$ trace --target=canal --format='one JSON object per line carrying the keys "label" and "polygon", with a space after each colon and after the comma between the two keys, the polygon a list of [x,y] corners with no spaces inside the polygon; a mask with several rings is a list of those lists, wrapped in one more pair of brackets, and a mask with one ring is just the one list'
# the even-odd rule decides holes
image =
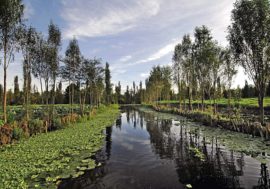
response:
{"label": "canal", "polygon": [[269,147],[264,144],[260,139],[255,139],[248,135],[236,133],[217,128],[206,127],[188,120],[182,117],[168,114],[158,113],[146,108],[129,108],[127,107],[122,109],[121,115],[113,127],[109,127],[104,131],[106,135],[104,147],[92,157],[96,160],[97,168],[87,172],[78,178],[64,180],[58,188],[68,188],[72,189],[83,188],[95,189],[104,188],[131,189],[135,188],[146,189],[170,189],[193,188],[269,188],[269,165],[268,161]]}

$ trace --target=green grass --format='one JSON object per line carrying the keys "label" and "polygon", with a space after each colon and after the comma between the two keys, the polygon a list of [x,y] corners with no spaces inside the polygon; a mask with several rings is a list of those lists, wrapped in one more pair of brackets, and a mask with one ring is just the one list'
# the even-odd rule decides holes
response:
{"label": "green grass", "polygon": [[[241,106],[250,107],[258,107],[258,99],[256,98],[242,98],[239,103]],[[220,105],[227,105],[228,100],[224,98],[221,99],[216,101]],[[264,100],[264,107],[270,107],[270,97],[266,97]],[[159,103],[163,104],[172,103],[179,103],[179,101],[160,101]],[[205,104],[209,104],[213,103],[213,101],[207,100],[205,100]],[[193,100],[192,103],[201,103],[201,101],[199,100]],[[234,99],[231,99],[231,104],[233,104],[235,103]],[[188,102],[187,99],[186,102]]]}
{"label": "green grass", "polygon": [[102,146],[104,139],[102,131],[106,126],[112,125],[119,114],[118,106],[103,107],[99,108],[96,115],[88,121],[83,123],[78,123],[65,129],[60,130],[53,132],[38,135],[26,140],[23,140],[16,144],[5,146],[0,149],[0,165],[1,169],[0,174],[0,188],[43,188],[47,187],[52,188],[56,188],[61,178],[76,177],[84,173],[85,170],[91,169],[96,166],[90,156]]}

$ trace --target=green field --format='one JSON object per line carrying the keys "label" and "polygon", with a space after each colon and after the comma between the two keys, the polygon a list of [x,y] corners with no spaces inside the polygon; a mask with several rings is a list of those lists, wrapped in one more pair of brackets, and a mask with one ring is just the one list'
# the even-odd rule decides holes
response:
{"label": "green field", "polygon": [[[243,98],[239,101],[239,105],[247,107],[258,107],[258,99],[256,98]],[[227,99],[223,98],[219,100],[217,100],[217,103],[220,105],[227,105],[228,101]],[[270,107],[270,97],[266,97],[264,100],[264,107]],[[158,103],[163,104],[168,104],[170,103],[175,104],[180,102],[178,101],[161,101]],[[213,104],[213,99],[212,101],[208,100],[205,100],[205,104]],[[201,101],[199,100],[193,100],[192,103],[194,104],[201,103]],[[231,104],[233,104],[235,103],[234,99],[231,99]],[[186,100],[186,104],[188,101],[189,100]]]}
{"label": "green field", "polygon": [[85,170],[91,169],[96,166],[90,156],[102,146],[104,136],[101,131],[107,126],[112,125],[119,114],[118,106],[116,105],[108,107],[103,106],[97,110],[97,114],[89,120],[82,121],[81,123],[77,123],[66,128],[52,132],[37,135],[25,140],[21,140],[18,144],[8,145],[0,148],[0,165],[1,169],[0,174],[0,188],[56,188],[57,184],[61,178],[76,177],[84,173]]}

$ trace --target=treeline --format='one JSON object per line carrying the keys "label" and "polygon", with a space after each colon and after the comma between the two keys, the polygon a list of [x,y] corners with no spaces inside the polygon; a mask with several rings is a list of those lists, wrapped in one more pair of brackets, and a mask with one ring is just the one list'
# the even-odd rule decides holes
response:
{"label": "treeline", "polygon": [[[46,37],[31,26],[27,26],[23,20],[24,6],[21,0],[4,0],[0,2],[0,49],[3,53],[3,57],[0,62],[3,66],[3,86],[0,84],[0,94],[3,110],[3,119],[6,124],[7,120],[7,104],[14,105],[23,105],[23,109],[25,113],[24,120],[30,121],[30,104],[42,104],[46,105],[46,109],[48,120],[52,120],[54,113],[54,104],[66,103],[70,104],[70,113],[73,114],[73,104],[80,104],[80,113],[84,114],[86,104],[94,105],[98,106],[102,102],[109,104],[112,102],[112,91],[111,76],[108,63],[103,67],[101,59],[92,59],[84,57],[81,53],[78,41],[74,38],[70,41],[64,56],[60,56],[61,38],[61,32],[59,27],[51,21],[48,27],[48,32]],[[18,52],[22,53],[23,59],[22,63],[23,71],[23,86],[19,86],[19,79],[17,75],[14,79],[14,89],[7,90],[7,83],[8,67],[14,60],[14,55]],[[37,79],[40,83],[39,87],[33,85],[33,78]],[[68,85],[63,93],[63,84]]]}
{"label": "treeline", "polygon": [[[269,73],[270,69],[270,4],[268,0],[239,0],[235,2],[231,15],[231,24],[228,28],[228,36],[229,46],[223,47],[215,40],[209,28],[205,26],[197,27],[196,26],[192,38],[190,34],[183,35],[182,42],[176,45],[172,59],[174,65],[170,68],[157,66],[153,67],[149,77],[145,82],[146,88],[144,91],[144,102],[154,102],[162,100],[169,100],[172,96],[171,87],[173,83],[177,87],[180,109],[187,111],[192,111],[192,100],[200,100],[199,109],[205,112],[205,100],[210,99],[213,103],[213,114],[217,114],[217,100],[225,96],[228,100],[228,108],[231,109],[231,99],[233,94],[236,98],[257,96],[260,113],[260,121],[264,124],[264,96],[270,94],[270,88],[269,83],[270,77]],[[254,87],[247,84],[242,90],[238,88],[234,90],[231,89],[234,77],[237,73],[238,66],[242,66],[247,74],[254,84]],[[187,105],[185,104],[187,99]]]}

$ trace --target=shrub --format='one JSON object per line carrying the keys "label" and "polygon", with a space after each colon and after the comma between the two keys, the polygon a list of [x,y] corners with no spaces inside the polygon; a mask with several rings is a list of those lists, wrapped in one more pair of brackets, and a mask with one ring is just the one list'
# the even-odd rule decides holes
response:
{"label": "shrub", "polygon": [[18,140],[19,140],[25,137],[25,135],[23,129],[19,127],[15,127],[13,130],[12,137],[13,139]]}
{"label": "shrub", "polygon": [[29,121],[29,125],[30,135],[37,134],[45,131],[45,128],[42,120],[36,119],[32,119],[34,120]]}
{"label": "shrub", "polygon": [[1,127],[0,128],[0,145],[2,145],[11,143],[12,135],[12,128],[8,125],[6,124]]}
{"label": "shrub", "polygon": [[60,118],[55,118],[53,121],[53,127],[56,129],[63,129],[65,125],[63,124],[62,123]]}
{"label": "shrub", "polygon": [[4,121],[2,120],[0,120],[0,127],[4,125]]}

